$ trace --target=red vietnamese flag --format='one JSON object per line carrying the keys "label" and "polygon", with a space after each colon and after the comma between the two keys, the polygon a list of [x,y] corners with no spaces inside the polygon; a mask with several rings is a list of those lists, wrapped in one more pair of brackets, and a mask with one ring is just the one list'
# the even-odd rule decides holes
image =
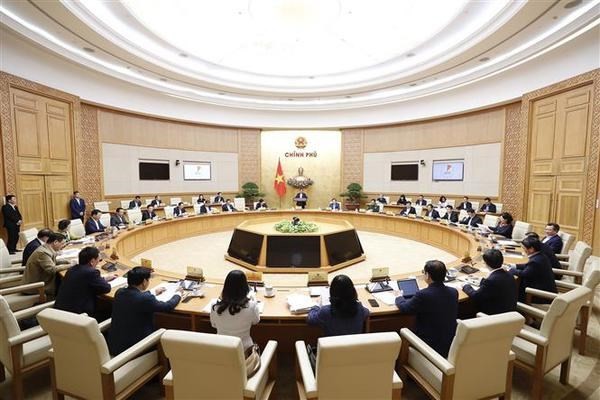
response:
{"label": "red vietnamese flag", "polygon": [[286,192],[286,188],[285,179],[283,173],[282,167],[279,159],[278,161],[277,170],[274,182],[274,188],[276,191],[279,197],[280,197],[284,196]]}

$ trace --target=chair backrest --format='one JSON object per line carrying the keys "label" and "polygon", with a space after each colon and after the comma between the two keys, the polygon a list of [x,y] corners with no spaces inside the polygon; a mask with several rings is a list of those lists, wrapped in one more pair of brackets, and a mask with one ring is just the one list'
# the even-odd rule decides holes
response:
{"label": "chair backrest", "polygon": [[170,219],[172,219],[174,215],[174,207],[172,206],[165,206],[164,208],[165,218]]}
{"label": "chair backrest", "polygon": [[563,242],[563,246],[561,252],[562,253],[567,254],[571,248],[574,242],[575,238],[575,236],[566,232],[562,231],[559,231],[558,234],[561,238]]}
{"label": "chair backrest", "polygon": [[487,214],[484,216],[483,223],[483,224],[489,227],[496,227],[498,223],[499,219],[499,217],[497,216]]}
{"label": "chair backrest", "polygon": [[170,205],[172,205],[176,206],[180,203],[178,202],[182,202],[182,198],[180,197],[171,197],[170,200]]}
{"label": "chair backrest", "polygon": [[412,204],[412,198],[410,197],[405,197],[406,199],[406,201],[410,201]]}
{"label": "chair backrest", "polygon": [[94,202],[94,208],[104,212],[109,212],[109,202],[107,201],[101,201],[99,202]]}
{"label": "chair backrest", "polygon": [[453,199],[448,199],[446,203],[448,204],[446,205],[452,205],[454,208],[455,206],[456,201]]}
{"label": "chair backrest", "polygon": [[120,203],[120,207],[126,209],[126,211],[129,207],[130,201],[128,200],[121,200]]}
{"label": "chair backrest", "polygon": [[154,199],[145,199],[144,202],[145,200],[145,204],[146,206],[150,204]]}
{"label": "chair backrest", "polygon": [[466,210],[462,209],[462,211],[461,209],[458,216],[458,220],[459,222],[465,218],[469,217],[468,216],[468,214]]}
{"label": "chair backrest", "polygon": [[514,225],[512,236],[513,239],[521,240],[525,238],[525,234],[533,230],[533,226],[531,224],[521,221],[516,221]]}
{"label": "chair backrest", "polygon": [[106,212],[108,213],[102,213],[100,219],[100,223],[105,227],[109,227],[110,225],[110,220],[111,216],[110,213]]}
{"label": "chair backrest", "polygon": [[18,323],[11,310],[9,305],[4,297],[0,295],[0,362],[11,372],[13,371],[12,364],[12,359],[8,340],[13,337],[21,333]]}
{"label": "chair backrest", "polygon": [[38,229],[34,227],[23,231],[19,232],[19,237],[22,245],[25,246],[32,240],[36,238],[38,233]]}
{"label": "chair backrest", "polygon": [[582,241],[578,241],[575,246],[575,247],[570,253],[568,264],[568,270],[574,271],[583,272],[585,264],[590,256],[592,252],[592,248],[586,243]]}
{"label": "chair backrest", "polygon": [[552,302],[542,322],[540,329],[540,334],[548,339],[548,347],[544,369],[545,373],[569,357],[571,353],[573,340],[573,334],[578,314],[580,309],[590,297],[590,289],[586,287],[581,287],[558,295]]}
{"label": "chair backrest", "polygon": [[416,205],[414,206],[415,210],[417,216],[421,216],[423,211],[423,207],[418,205]]}
{"label": "chair backrest", "polygon": [[234,206],[238,211],[242,211],[245,209],[246,205],[246,203],[245,198],[241,197],[238,197],[234,198]]}
{"label": "chair backrest", "polygon": [[102,398],[102,389],[100,369],[102,364],[108,361],[110,357],[104,336],[100,332],[97,321],[91,317],[55,309],[49,308],[38,313],[38,320],[41,326],[48,334],[52,343],[57,388],[82,398]]}
{"label": "chair backrest", "polygon": [[496,213],[502,213],[503,207],[503,203],[495,203],[496,207]]}
{"label": "chair backrest", "polygon": [[200,214],[201,212],[201,205],[199,204],[193,203],[193,207],[195,215],[196,214]]}
{"label": "chair backrest", "polygon": [[319,397],[325,399],[331,398],[340,399],[361,398],[380,399],[391,398],[394,365],[399,352],[401,341],[399,335],[395,332],[374,333],[325,337],[319,337],[316,367],[316,380]]}
{"label": "chair backrest", "polygon": [[127,210],[127,215],[130,222],[130,223],[137,224],[141,222],[142,218],[142,213],[140,209],[129,209],[131,210]]}
{"label": "chair backrest", "polygon": [[81,238],[85,236],[85,227],[80,219],[72,219],[69,228],[69,233],[70,237],[74,239]]}
{"label": "chair backrest", "polygon": [[3,239],[0,239],[0,268],[11,268],[12,264],[9,252]]}
{"label": "chair backrest", "polygon": [[456,369],[453,398],[460,399],[468,399],[485,398],[497,394],[506,392],[506,377],[512,342],[523,326],[525,320],[518,312],[510,312],[485,317],[459,321],[457,327],[456,333],[449,351],[448,360]]}
{"label": "chair backrest", "polygon": [[384,196],[382,197],[386,200],[386,204],[390,204],[390,196]]}
{"label": "chair backrest", "polygon": [[443,207],[441,208],[438,207],[437,210],[440,216],[440,218],[443,218],[447,213],[447,209]]}
{"label": "chair backrest", "polygon": [[427,205],[432,204],[432,199],[430,198],[424,198],[424,199],[427,203]]}
{"label": "chair backrest", "polygon": [[478,201],[474,201],[470,202],[472,203],[472,208],[476,211],[478,211],[480,206],[480,202]]}
{"label": "chair backrest", "polygon": [[169,360],[172,369],[174,388],[174,399],[242,399],[246,383],[246,376],[245,363],[241,339],[237,337],[177,330],[168,330],[161,336],[161,343],[166,356]]}
{"label": "chair backrest", "polygon": [[594,293],[596,288],[600,283],[600,258],[596,258],[588,267],[584,269],[583,285],[591,290],[592,290],[592,294]]}

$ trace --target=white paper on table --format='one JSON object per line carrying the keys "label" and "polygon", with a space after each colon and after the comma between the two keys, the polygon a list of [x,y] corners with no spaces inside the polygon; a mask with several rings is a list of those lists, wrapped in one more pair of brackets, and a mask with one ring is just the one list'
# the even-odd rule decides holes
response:
{"label": "white paper on table", "polygon": [[384,304],[389,305],[394,305],[395,303],[396,295],[391,291],[386,291],[384,292],[372,293],[372,296],[384,303]]}
{"label": "white paper on table", "polygon": [[118,286],[126,285],[127,283],[127,278],[123,277],[118,277],[108,282],[110,284],[111,288],[120,287]]}
{"label": "white paper on table", "polygon": [[292,313],[301,313],[308,312],[309,309],[317,304],[308,296],[303,294],[293,293],[287,296],[287,302]]}
{"label": "white paper on table", "polygon": [[502,246],[512,246],[517,247],[519,246],[518,243],[512,240],[497,240],[498,244]]}
{"label": "white paper on table", "polygon": [[321,306],[329,305],[330,303],[330,296],[329,287],[325,286],[316,286],[310,288],[310,296],[313,297],[319,296],[320,298]]}
{"label": "white paper on table", "polygon": [[77,258],[81,249],[73,248],[70,249],[66,249],[61,251],[60,255],[59,255],[55,258],[58,260],[62,260],[66,259]]}
{"label": "white paper on table", "polygon": [[464,283],[460,281],[455,281],[457,280],[445,283],[444,282],[445,286],[452,287],[458,289],[462,289],[462,286],[464,286]]}
{"label": "white paper on table", "polygon": [[502,252],[504,258],[510,258],[523,259],[523,255],[511,252]]}
{"label": "white paper on table", "polygon": [[[180,286],[179,282],[166,282],[162,283],[151,289],[151,293],[154,294],[157,300],[165,302],[169,300],[176,294],[177,290]],[[163,287],[167,290],[159,295],[155,295],[155,289]]]}

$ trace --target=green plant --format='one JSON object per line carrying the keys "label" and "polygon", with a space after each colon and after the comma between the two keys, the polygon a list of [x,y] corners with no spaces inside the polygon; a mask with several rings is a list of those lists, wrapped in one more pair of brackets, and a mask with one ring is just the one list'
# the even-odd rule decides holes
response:
{"label": "green plant", "polygon": [[348,198],[349,202],[354,203],[359,203],[362,198],[366,198],[367,196],[363,194],[361,185],[357,183],[351,183],[346,187],[347,191],[343,193],[340,194],[340,196]]}
{"label": "green plant", "polygon": [[290,221],[284,220],[279,222],[274,225],[275,230],[282,233],[302,233],[315,232],[318,230],[318,226],[312,222],[308,222],[300,221],[295,225]]}
{"label": "green plant", "polygon": [[242,192],[238,194],[239,197],[243,197],[251,201],[255,198],[258,197],[264,196],[264,193],[261,193],[257,184],[253,182],[248,182],[244,184],[243,184],[241,188],[242,188]]}

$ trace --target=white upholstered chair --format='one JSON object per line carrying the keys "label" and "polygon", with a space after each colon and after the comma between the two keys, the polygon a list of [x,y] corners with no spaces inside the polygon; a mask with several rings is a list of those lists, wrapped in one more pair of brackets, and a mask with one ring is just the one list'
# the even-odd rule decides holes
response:
{"label": "white upholstered chair", "polygon": [[500,217],[488,214],[487,214],[484,216],[483,223],[483,224],[491,228],[496,227],[498,223]]}
{"label": "white upholstered chair", "polygon": [[[14,267],[13,262],[11,259],[8,249],[3,239],[0,239],[0,269],[5,269]],[[20,261],[17,263],[20,264]]]}
{"label": "white upholstered chair", "polygon": [[568,254],[568,253],[573,245],[575,238],[575,236],[569,233],[563,231],[559,231],[558,234],[561,238],[563,242],[563,246],[561,250],[562,255],[563,254]]}
{"label": "white upholstered chair", "polygon": [[407,328],[401,329],[402,345],[399,362],[402,370],[412,377],[427,393],[433,399],[477,399],[497,397],[510,398],[513,366],[515,355],[511,350],[511,344],[523,326],[525,320],[517,311],[488,316],[479,313],[480,318],[458,321],[456,333],[449,351],[448,358],[444,358]]}
{"label": "white upholstered chair", "polygon": [[100,217],[100,223],[105,227],[110,227],[110,222],[111,214],[108,212],[103,212]]}
{"label": "white upholstered chair", "polygon": [[83,314],[77,314],[55,309],[47,309],[38,314],[38,321],[50,338],[52,349],[50,356],[53,395],[55,399],[67,396],[88,399],[124,399],[130,396],[150,379],[164,371],[164,365],[160,361],[158,351],[153,349],[159,342],[164,329],[156,331],[115,357],[111,357],[101,329],[107,329],[110,325],[110,320],[106,320],[99,325],[96,320]]}
{"label": "white upholstered chair", "polygon": [[316,372],[312,369],[304,341],[297,341],[295,345],[297,358],[298,391],[301,399],[362,399],[366,400],[375,399],[400,399],[402,382],[394,370],[395,364],[400,348],[400,338],[396,332],[381,332],[364,334],[324,337],[319,338],[316,365]]}
{"label": "white upholstered chair", "polygon": [[496,213],[501,214],[503,209],[503,203],[495,203],[496,207]]}
{"label": "white upholstered chair", "polygon": [[248,380],[246,374],[244,351],[239,337],[175,330],[167,330],[160,340],[165,353],[170,362],[171,370],[163,380],[166,390],[166,399],[204,399],[208,400],[217,399],[268,399],[274,386],[276,371],[276,354],[277,342],[269,341],[262,352],[260,369]]}
{"label": "white upholstered chair", "polygon": [[471,204],[472,202],[472,209],[476,211],[479,211],[480,206],[480,202],[476,201],[472,201]]}
{"label": "white upholstered chair", "polygon": [[121,200],[120,203],[120,207],[125,209],[126,211],[129,207],[130,201],[128,200]]}
{"label": "white upholstered chair", "polygon": [[94,208],[99,210],[103,212],[109,212],[110,210],[110,202],[106,201],[100,201],[98,202],[94,202]]}
{"label": "white upholstered chair", "polygon": [[154,199],[152,198],[150,199],[145,199],[144,201],[146,206],[148,206]]}
{"label": "white upholstered chair", "polygon": [[[564,255],[556,256],[561,260],[565,260],[560,262],[561,266],[568,271],[582,273],[585,265],[592,253],[592,247],[586,243],[582,241],[578,241],[575,245],[573,250],[569,251],[568,255]],[[574,275],[566,273],[563,275],[571,275],[575,277],[575,283],[581,283],[581,278],[578,278],[579,274]]]}
{"label": "white upholstered chair", "polygon": [[134,224],[138,224],[141,222],[142,218],[142,213],[140,209],[129,209],[131,210],[127,210],[127,214],[129,222]]}
{"label": "white upholstered chair", "polygon": [[163,209],[165,214],[165,218],[168,219],[173,219],[174,217],[174,207],[172,206],[165,206]]}
{"label": "white upholstered chair", "polygon": [[72,219],[70,224],[69,227],[69,236],[73,239],[77,239],[81,238],[85,236],[85,227],[82,222],[81,219]]}
{"label": "white upholstered chair", "polygon": [[452,205],[452,207],[455,207],[456,200],[452,199],[447,199],[447,205]]}
{"label": "white upholstered chair", "polygon": [[514,225],[512,236],[512,240],[520,242],[521,241],[525,238],[525,234],[533,230],[533,225],[522,221],[516,221]]}
{"label": "white upholstered chair", "polygon": [[577,318],[581,308],[589,298],[591,290],[583,286],[571,291],[556,296],[546,312],[520,302],[516,305],[519,312],[541,320],[541,325],[539,330],[526,325],[513,341],[512,348],[516,355],[516,367],[526,370],[532,374],[532,386],[530,398],[535,399],[541,399],[543,394],[543,381],[544,375],[561,364],[560,379],[561,384],[567,384],[568,380],[573,342],[573,334]]}
{"label": "white upholstered chair", "polygon": [[[44,287],[44,282],[37,282],[21,285],[22,277],[21,273],[16,275],[4,278],[0,278],[0,295],[3,296],[12,311],[18,311],[46,302],[46,297]],[[38,293],[34,294],[25,294],[21,292],[26,291],[37,290]],[[20,272],[24,271],[24,267],[18,267],[13,269]]]}
{"label": "white upholstered chair", "polygon": [[23,231],[19,232],[19,237],[21,244],[22,247],[24,247],[32,240],[36,238],[38,233],[38,229],[34,227],[34,228],[27,229]]}
{"label": "white upholstered chair", "polygon": [[182,198],[180,197],[171,197],[170,200],[169,204],[173,206],[177,206],[181,201],[182,203]]}
{"label": "white upholstered chair", "polygon": [[23,375],[34,370],[44,367],[48,365],[48,351],[50,347],[50,340],[42,328],[38,326],[22,331],[18,324],[19,320],[33,317],[41,311],[49,307],[53,306],[54,302],[45,303],[28,309],[16,312],[11,311],[4,297],[0,296],[0,381],[5,381],[5,367],[12,377],[12,383],[11,388],[14,399],[23,399]]}

